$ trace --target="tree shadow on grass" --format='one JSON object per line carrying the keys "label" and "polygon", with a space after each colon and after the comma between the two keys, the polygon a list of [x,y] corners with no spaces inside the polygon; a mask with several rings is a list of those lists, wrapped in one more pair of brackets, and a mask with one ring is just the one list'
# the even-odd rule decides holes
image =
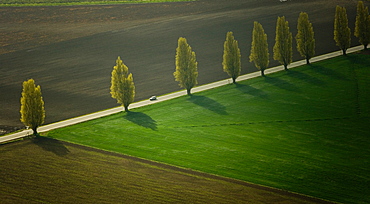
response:
{"label": "tree shadow on grass", "polygon": [[301,80],[314,85],[321,86],[325,85],[325,82],[317,78],[304,73],[299,71],[293,70],[288,70],[287,73],[288,76],[295,78],[299,80]]}
{"label": "tree shadow on grass", "polygon": [[143,127],[152,129],[153,130],[157,130],[157,125],[156,121],[146,114],[141,112],[134,112],[128,111],[124,117],[124,118],[134,123]]}
{"label": "tree shadow on grass", "polygon": [[195,95],[191,95],[191,97],[187,100],[195,104],[211,111],[221,115],[228,115],[228,113],[226,111],[226,107],[214,100],[204,96]]}
{"label": "tree shadow on grass", "polygon": [[257,89],[248,85],[247,85],[236,83],[236,88],[240,91],[246,94],[253,95],[251,96],[259,97],[263,99],[268,99],[268,95],[263,91],[259,89]]}
{"label": "tree shadow on grass", "polygon": [[283,80],[277,77],[273,77],[265,76],[265,81],[270,84],[282,89],[289,91],[296,92],[300,92],[300,89],[295,85],[289,82]]}
{"label": "tree shadow on grass", "polygon": [[312,69],[312,70],[323,75],[329,76],[335,79],[347,81],[349,80],[346,76],[332,69],[327,68],[316,64],[312,64],[310,65]]}
{"label": "tree shadow on grass", "polygon": [[68,154],[70,152],[64,145],[61,141],[51,138],[44,137],[40,136],[36,136],[33,140],[33,143],[37,145],[43,149],[47,151],[53,152],[55,154],[59,156],[64,156]]}
{"label": "tree shadow on grass", "polygon": [[365,64],[370,64],[370,60],[369,58],[365,58],[364,59],[363,54],[352,54],[350,55],[346,55],[345,57],[349,60],[350,60],[351,63],[361,65],[361,66]]}

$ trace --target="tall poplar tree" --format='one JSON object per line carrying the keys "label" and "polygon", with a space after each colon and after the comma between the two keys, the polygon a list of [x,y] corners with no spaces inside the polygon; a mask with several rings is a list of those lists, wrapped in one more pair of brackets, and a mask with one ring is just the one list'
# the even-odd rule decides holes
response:
{"label": "tall poplar tree", "polygon": [[313,27],[308,18],[308,14],[304,12],[301,12],[298,19],[298,24],[297,26],[298,32],[296,36],[297,45],[297,49],[301,55],[301,56],[305,58],[308,65],[310,63],[309,61],[315,54],[315,43]]}
{"label": "tall poplar tree", "polygon": [[44,107],[44,103],[41,92],[41,89],[39,85],[37,86],[36,87],[35,82],[32,78],[27,81],[23,81],[23,87],[22,94],[20,102],[21,102],[20,115],[21,113],[21,121],[24,125],[29,127],[33,130],[33,134],[37,136],[37,128],[44,123],[45,113]]}
{"label": "tall poplar tree", "polygon": [[267,37],[261,24],[255,21],[253,30],[252,35],[252,41],[251,52],[249,58],[250,58],[250,62],[254,62],[255,66],[261,71],[261,75],[265,77],[264,72],[267,67],[268,67],[269,63],[269,53],[268,48]]}
{"label": "tall poplar tree", "polygon": [[111,85],[110,90],[111,96],[117,100],[117,103],[121,104],[126,112],[128,111],[128,106],[134,101],[135,93],[135,86],[133,80],[132,74],[128,72],[128,67],[124,64],[120,58],[119,56],[116,61],[116,66],[113,67],[113,69],[111,79]]}
{"label": "tall poplar tree", "polygon": [[274,56],[273,54],[274,60],[280,61],[279,62],[283,65],[284,65],[285,70],[287,70],[287,66],[292,62],[292,34],[289,29],[289,25],[288,21],[285,20],[285,16],[281,17],[278,17],[277,21],[276,30],[275,44],[273,48]]}
{"label": "tall poplar tree", "polygon": [[197,64],[195,52],[193,52],[191,47],[190,46],[187,42],[186,38],[180,37],[178,40],[178,46],[176,50],[175,62],[176,68],[175,72],[173,73],[175,78],[176,79],[174,80],[179,82],[179,86],[184,88],[187,90],[187,94],[191,96],[191,90],[197,83],[198,72],[197,69]]}
{"label": "tall poplar tree", "polygon": [[359,1],[357,5],[357,12],[355,26],[355,30],[354,34],[358,39],[359,37],[359,41],[364,47],[364,49],[367,49],[368,44],[370,43],[370,18],[368,10],[368,7],[365,7],[363,3],[363,1]]}
{"label": "tall poplar tree", "polygon": [[351,32],[349,27],[348,26],[348,19],[346,11],[346,9],[337,5],[336,8],[334,24],[334,39],[336,43],[336,44],[342,51],[344,56],[345,54],[346,56],[346,50],[350,47],[351,41]]}
{"label": "tall poplar tree", "polygon": [[236,84],[236,78],[240,75],[241,69],[241,57],[240,50],[238,46],[238,42],[234,39],[233,32],[228,32],[226,36],[226,40],[224,43],[224,48],[223,61],[222,63],[224,72],[226,72],[232,79],[234,84],[235,82]]}

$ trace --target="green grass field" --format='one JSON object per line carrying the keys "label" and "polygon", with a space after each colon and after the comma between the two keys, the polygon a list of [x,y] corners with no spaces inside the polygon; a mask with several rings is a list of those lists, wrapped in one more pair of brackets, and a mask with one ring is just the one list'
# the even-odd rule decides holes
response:
{"label": "green grass field", "polygon": [[329,200],[346,203],[369,203],[370,161],[369,135],[370,109],[369,101],[370,97],[370,55],[353,54],[346,57],[340,57],[296,68],[287,72],[281,72],[270,75],[265,78],[260,77],[196,94],[191,97],[185,96],[172,100],[132,110],[128,113],[122,113],[49,132],[46,136],[121,153],[163,162],[179,166],[283,189]]}
{"label": "green grass field", "polygon": [[0,7],[3,6],[51,6],[72,5],[88,5],[109,4],[119,4],[136,3],[134,4],[143,3],[154,3],[173,2],[192,1],[194,0],[2,0],[0,3]]}

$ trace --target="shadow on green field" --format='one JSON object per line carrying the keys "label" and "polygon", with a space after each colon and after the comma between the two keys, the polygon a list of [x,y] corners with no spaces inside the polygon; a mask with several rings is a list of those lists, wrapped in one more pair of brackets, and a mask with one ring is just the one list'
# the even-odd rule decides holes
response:
{"label": "shadow on green field", "polygon": [[140,112],[134,112],[128,111],[124,117],[124,118],[134,123],[143,127],[152,129],[153,130],[157,130],[157,124],[155,120],[153,119],[148,115],[144,113]]}
{"label": "shadow on green field", "polygon": [[320,86],[324,86],[325,84],[325,82],[317,78],[302,72],[294,70],[288,70],[287,73],[288,76],[296,79],[301,80],[310,84]]}
{"label": "shadow on green field", "polygon": [[228,115],[228,113],[226,111],[226,107],[218,102],[205,96],[194,95],[190,95],[192,96],[187,100],[195,104],[211,111],[221,115]]}
{"label": "shadow on green field", "polygon": [[364,57],[364,54],[360,54],[362,53],[366,53],[363,51],[361,53],[357,54],[355,54],[347,55],[346,58],[353,64],[363,65],[364,64],[370,64],[370,58],[366,57]]}
{"label": "shadow on green field", "polygon": [[297,92],[297,93],[300,92],[300,89],[295,85],[291,83],[281,79],[277,77],[275,77],[265,76],[265,81],[268,83],[277,87],[288,91]]}
{"label": "shadow on green field", "polygon": [[348,81],[349,79],[343,74],[332,69],[330,69],[326,67],[315,64],[310,64],[310,66],[312,69],[314,71],[323,75],[325,75],[333,78],[339,80]]}
{"label": "shadow on green field", "polygon": [[251,86],[242,84],[236,83],[236,86],[237,90],[238,90],[246,94],[253,95],[251,96],[259,97],[263,99],[267,99],[269,98],[268,96],[263,90],[255,88]]}
{"label": "shadow on green field", "polygon": [[38,136],[33,139],[33,143],[37,145],[43,149],[47,151],[53,152],[54,154],[59,156],[63,156],[67,155],[70,151],[65,147],[63,143],[58,140],[51,138],[44,137],[40,136]]}

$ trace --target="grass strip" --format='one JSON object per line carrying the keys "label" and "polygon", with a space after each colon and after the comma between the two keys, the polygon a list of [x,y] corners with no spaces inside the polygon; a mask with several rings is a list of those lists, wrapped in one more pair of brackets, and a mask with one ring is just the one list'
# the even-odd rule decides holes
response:
{"label": "grass strip", "polygon": [[370,93],[369,78],[370,56],[357,54],[346,56],[342,56],[297,68],[289,71],[272,74],[264,78],[260,77],[196,94],[190,97],[186,96],[156,104],[136,109],[128,113],[122,113],[49,132],[47,136],[63,140],[166,163],[282,189],[334,201],[346,203],[370,203],[369,186],[370,178],[368,172],[370,165],[369,130],[368,125],[370,121],[368,98]]}

